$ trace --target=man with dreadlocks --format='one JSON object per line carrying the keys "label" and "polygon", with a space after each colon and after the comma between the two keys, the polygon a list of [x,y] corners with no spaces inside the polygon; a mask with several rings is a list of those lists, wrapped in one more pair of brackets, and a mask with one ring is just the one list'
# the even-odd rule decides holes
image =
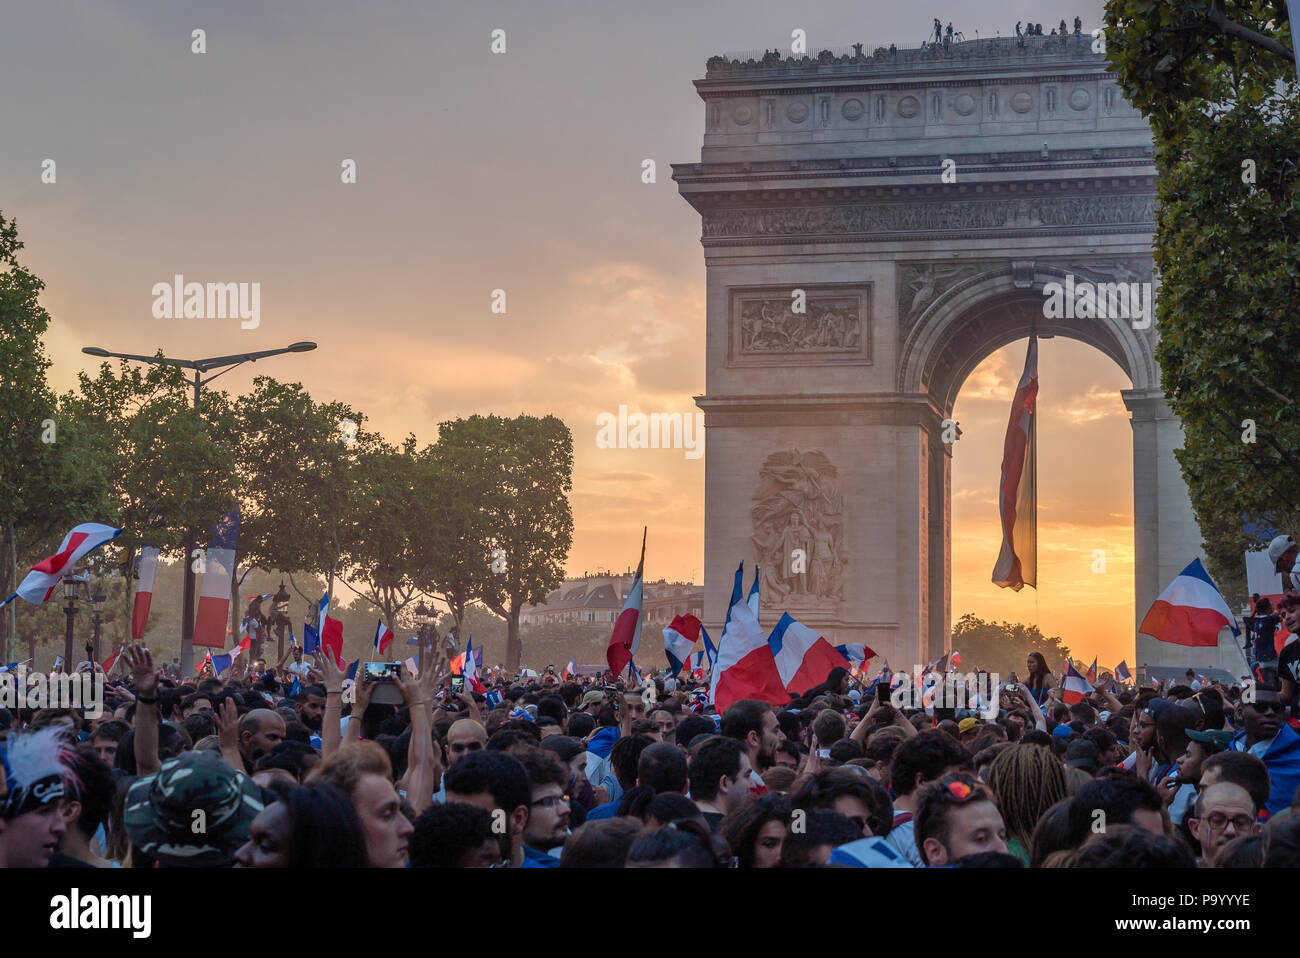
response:
{"label": "man with dreadlocks", "polygon": [[1035,828],[1045,812],[1057,802],[1068,797],[1066,773],[1050,745],[1018,744],[1004,750],[992,761],[987,773],[986,782],[996,798],[1008,833],[1008,852],[1028,866],[1033,853],[1032,838]]}
{"label": "man with dreadlocks", "polygon": [[68,761],[69,753],[60,727],[52,726],[33,732],[11,736],[0,750],[4,768],[4,793],[0,800],[0,868],[45,868],[56,850],[67,826],[61,811],[62,800],[71,778]]}

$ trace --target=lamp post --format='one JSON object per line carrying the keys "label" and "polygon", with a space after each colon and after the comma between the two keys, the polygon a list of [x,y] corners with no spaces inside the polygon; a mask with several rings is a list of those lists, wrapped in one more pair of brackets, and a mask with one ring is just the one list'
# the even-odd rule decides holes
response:
{"label": "lamp post", "polygon": [[100,661],[101,655],[101,647],[103,612],[107,598],[101,582],[96,584],[95,590],[89,601],[91,605],[92,613],[93,632],[92,643],[93,648],[92,659],[92,666]]}
{"label": "lamp post", "polygon": [[421,675],[424,674],[426,650],[428,639],[430,611],[421,599],[414,611],[420,622],[418,653],[418,668]]}
{"label": "lamp post", "polygon": [[66,618],[65,647],[63,662],[65,671],[70,671],[74,636],[75,620],[77,610],[76,603],[83,580],[70,569],[62,579],[64,597],[68,600],[65,609]]}
{"label": "lamp post", "polygon": [[276,627],[278,637],[277,654],[277,661],[283,660],[284,654],[284,647],[285,629],[290,625],[289,612],[290,595],[287,591],[282,580],[278,591],[273,597],[273,612],[267,623]]}
{"label": "lamp post", "polygon": [[[84,347],[82,353],[102,358],[116,358],[141,362],[152,365],[171,365],[193,370],[193,390],[195,415],[201,426],[200,393],[203,386],[243,363],[291,352],[303,352],[315,350],[315,342],[297,342],[285,348],[195,360],[179,360],[156,356],[146,356],[113,352],[99,347]],[[192,560],[198,538],[192,525],[186,532],[186,551],[183,564],[184,574],[183,607],[181,627],[181,674],[188,674],[193,667],[193,641],[195,610],[195,582]],[[197,499],[198,491],[191,483],[192,500]],[[201,375],[218,369],[222,370],[205,379]]]}

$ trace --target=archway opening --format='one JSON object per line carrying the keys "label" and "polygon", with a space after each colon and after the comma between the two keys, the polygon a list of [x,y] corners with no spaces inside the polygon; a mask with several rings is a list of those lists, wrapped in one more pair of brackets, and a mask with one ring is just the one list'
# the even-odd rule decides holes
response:
{"label": "archway opening", "polygon": [[1096,655],[1107,668],[1126,658],[1132,666],[1134,606],[1133,440],[1129,417],[1119,391],[1130,388],[1129,378],[1111,357],[1090,345],[1058,336],[1043,339],[1040,332],[1039,356],[1038,459],[1038,588],[1015,592],[992,585],[991,574],[1001,541],[997,497],[1003,443],[1011,401],[1023,367],[1028,339],[1021,338],[993,350],[960,382],[952,416],[961,424],[962,438],[954,445],[951,469],[951,609],[954,623],[966,612],[985,620],[1038,625],[1045,636],[1059,636],[1074,657],[1090,662]]}

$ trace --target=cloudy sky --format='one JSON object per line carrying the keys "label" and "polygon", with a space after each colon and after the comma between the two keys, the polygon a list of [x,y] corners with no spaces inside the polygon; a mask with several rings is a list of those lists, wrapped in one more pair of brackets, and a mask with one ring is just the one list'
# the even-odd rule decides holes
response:
{"label": "cloudy sky", "polygon": [[[394,441],[409,432],[431,442],[439,420],[481,412],[557,414],[573,429],[576,455],[571,573],[634,563],[640,525],[651,526],[648,575],[698,579],[702,572],[704,462],[673,451],[596,449],[595,416],[626,403],[634,410],[691,413],[704,385],[704,272],[698,215],[677,195],[667,165],[699,158],[704,110],[692,87],[710,54],[783,45],[798,26],[811,47],[919,43],[935,14],[971,35],[1011,34],[1016,19],[1100,21],[1102,0],[1081,0],[1068,9],[1034,0],[969,0],[914,12],[879,0],[660,0],[417,2],[72,2],[5,4],[0,36],[1,211],[18,221],[27,264],[49,284],[43,301],[54,319],[47,341],[57,388],[71,387],[88,344],[128,352],[207,356],[315,339],[317,352],[271,359],[254,370],[303,382],[318,399],[344,398]],[[1059,339],[1041,348],[1041,590],[1011,596],[988,583],[999,540],[994,498],[1007,405],[1023,356],[1023,342],[991,355],[968,382],[957,405],[964,432],[954,467],[954,611],[1034,622],[1106,663],[1132,651],[1131,437],[1118,393],[1128,382],[1108,358]],[[179,274],[197,282],[260,282],[259,328],[242,330],[238,320],[154,319],[152,286]],[[221,381],[227,389],[244,389],[255,371],[241,369]],[[641,183],[642,159],[656,159],[658,183]],[[1091,573],[1093,549],[1107,550],[1107,574]],[[490,53],[492,30],[505,30],[506,54]],[[41,183],[41,163],[56,161],[57,183]],[[356,162],[357,183],[341,184],[341,163]],[[506,290],[506,314],[489,310],[495,289]],[[207,53],[191,53],[194,29],[205,30]]]}

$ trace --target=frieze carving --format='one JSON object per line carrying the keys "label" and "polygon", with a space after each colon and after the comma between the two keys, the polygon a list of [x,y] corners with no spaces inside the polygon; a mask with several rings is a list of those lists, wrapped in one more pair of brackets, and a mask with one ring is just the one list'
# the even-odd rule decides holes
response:
{"label": "frieze carving", "polygon": [[735,288],[731,292],[730,357],[734,363],[764,365],[798,363],[871,363],[871,305],[869,284],[797,287]]}
{"label": "frieze carving", "polygon": [[861,338],[861,319],[857,297],[815,299],[807,302],[805,313],[792,312],[790,299],[767,299],[744,301],[741,307],[741,354],[769,353],[838,352],[857,352]]}
{"label": "frieze carving", "polygon": [[837,487],[837,469],[823,452],[791,450],[771,454],[760,469],[759,484],[751,511],[754,532],[752,540],[761,569],[761,591],[765,599],[780,604],[799,604],[798,599],[843,599],[844,562],[841,557],[843,545],[843,498]]}
{"label": "frieze carving", "polygon": [[1083,227],[1128,224],[1153,228],[1157,199],[1148,194],[1123,194],[1102,196],[1044,197],[1014,199],[853,204],[816,206],[704,210],[702,238],[818,235],[823,234],[866,234],[926,231]]}

